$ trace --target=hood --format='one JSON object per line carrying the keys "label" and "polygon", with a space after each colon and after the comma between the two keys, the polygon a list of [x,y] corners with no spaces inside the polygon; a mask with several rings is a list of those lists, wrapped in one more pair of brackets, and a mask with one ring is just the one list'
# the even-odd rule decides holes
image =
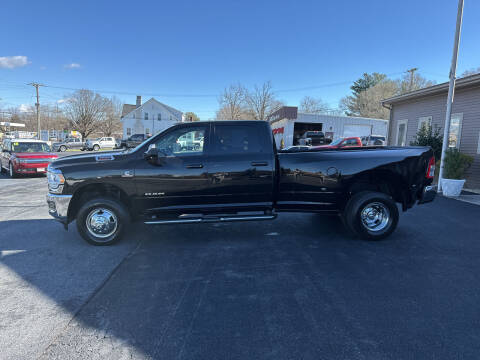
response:
{"label": "hood", "polygon": [[14,153],[17,158],[56,158],[59,157],[55,154],[54,154],[47,152],[27,152],[21,153],[23,152]]}
{"label": "hood", "polygon": [[124,156],[126,154],[118,151],[103,151],[91,154],[77,155],[73,155],[57,158],[53,164],[53,166],[56,168],[64,166],[70,166],[90,163],[90,164],[107,162],[114,161],[120,156]]}

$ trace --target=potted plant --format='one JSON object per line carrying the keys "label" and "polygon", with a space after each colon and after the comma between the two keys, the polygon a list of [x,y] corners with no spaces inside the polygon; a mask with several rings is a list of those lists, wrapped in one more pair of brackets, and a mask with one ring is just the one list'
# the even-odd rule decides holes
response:
{"label": "potted plant", "polygon": [[452,197],[453,196],[459,196],[463,188],[465,181],[465,173],[473,161],[473,157],[462,153],[457,148],[451,148],[446,150],[445,154],[443,178],[441,179],[442,183],[443,195]]}

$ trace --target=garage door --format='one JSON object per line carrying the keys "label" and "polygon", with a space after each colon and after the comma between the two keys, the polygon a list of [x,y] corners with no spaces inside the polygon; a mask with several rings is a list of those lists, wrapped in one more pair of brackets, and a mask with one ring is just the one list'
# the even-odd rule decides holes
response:
{"label": "garage door", "polygon": [[371,125],[361,125],[357,124],[355,125],[344,125],[344,128],[343,137],[357,137],[366,136],[371,134]]}

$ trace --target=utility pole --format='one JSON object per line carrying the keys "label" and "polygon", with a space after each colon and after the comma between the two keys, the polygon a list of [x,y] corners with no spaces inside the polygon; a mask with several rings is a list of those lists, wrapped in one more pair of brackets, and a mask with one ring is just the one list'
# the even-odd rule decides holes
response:
{"label": "utility pole", "polygon": [[418,68],[410,68],[412,69],[407,69],[409,70],[405,71],[410,73],[410,78],[409,91],[412,91],[413,85],[414,76],[414,72],[418,70]]}
{"label": "utility pole", "polygon": [[455,36],[454,41],[453,54],[451,63],[451,67],[449,75],[449,88],[448,92],[446,114],[442,147],[440,168],[439,177],[438,191],[440,192],[442,189],[442,182],[444,167],[444,161],[446,149],[448,148],[449,138],[449,134],[451,118],[452,106],[454,97],[454,93],[456,76],[456,71],[458,55],[459,44],[460,38],[463,13],[464,0],[459,0],[458,5],[457,15]]}
{"label": "utility pole", "polygon": [[35,105],[36,109],[37,130],[37,136],[38,140],[41,140],[41,135],[40,118],[39,114],[40,110],[39,95],[39,87],[44,85],[37,83],[30,83],[27,85],[31,85],[35,87],[36,91],[36,98],[37,100]]}

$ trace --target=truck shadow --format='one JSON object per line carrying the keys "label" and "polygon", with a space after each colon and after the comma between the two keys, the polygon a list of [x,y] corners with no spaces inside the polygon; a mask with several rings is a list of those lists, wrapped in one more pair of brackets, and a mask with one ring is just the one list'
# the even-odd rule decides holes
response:
{"label": "truck shadow", "polygon": [[[49,315],[36,302],[51,304],[70,316],[76,315],[75,320],[82,328],[105,332],[122,343],[130,343],[136,350],[153,357],[158,356],[159,346],[152,347],[154,335],[149,333],[144,344],[135,334],[135,327],[143,328],[143,324],[131,320],[148,308],[148,316],[159,317],[162,308],[172,310],[170,301],[178,302],[181,297],[177,291],[192,283],[202,286],[212,274],[238,274],[258,268],[286,268],[302,260],[291,256],[298,253],[297,246],[305,246],[312,233],[321,230],[319,238],[328,241],[343,236],[336,231],[342,226],[339,221],[315,216],[296,215],[296,221],[287,223],[278,219],[272,222],[262,222],[148,227],[144,225],[133,225],[119,244],[109,247],[96,247],[89,245],[80,238],[73,223],[67,233],[61,225],[50,219],[26,220],[12,220],[0,222],[1,231],[0,238],[0,266],[8,268],[10,274],[1,286],[4,306],[10,320],[4,326],[17,327],[27,326],[34,329],[37,322]],[[108,303],[112,304],[112,311],[120,305],[125,316],[97,309],[97,298],[109,298]],[[113,270],[116,274],[110,280],[123,278],[124,285],[119,288],[118,283],[109,281],[103,288],[99,288]],[[149,318],[144,318],[146,324],[153,327],[149,331],[163,331],[164,321],[154,325]],[[180,312],[186,316],[196,306],[184,304]],[[32,295],[20,297],[17,292],[19,288]],[[174,292],[170,300],[165,292],[165,286]],[[15,306],[6,300],[9,296],[16,299]],[[192,300],[197,299],[198,294],[194,291]],[[224,285],[218,283],[221,292]]]}

